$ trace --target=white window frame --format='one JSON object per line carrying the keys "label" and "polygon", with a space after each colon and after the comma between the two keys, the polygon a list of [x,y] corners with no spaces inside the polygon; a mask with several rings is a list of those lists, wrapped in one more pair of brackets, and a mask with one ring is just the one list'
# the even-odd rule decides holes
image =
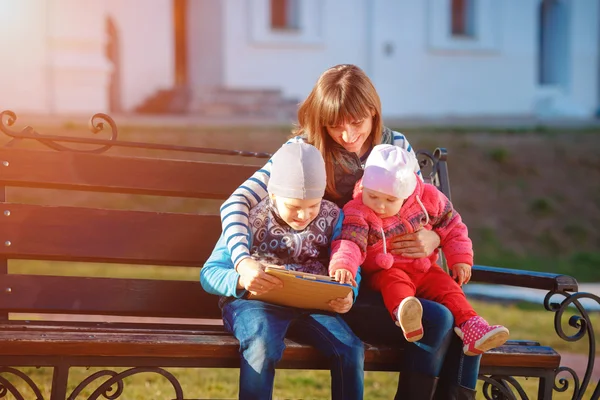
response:
{"label": "white window frame", "polygon": [[474,18],[474,36],[460,35],[453,35],[451,22],[452,20],[451,0],[428,0],[428,19],[427,23],[428,35],[428,45],[431,51],[443,50],[473,52],[483,52],[498,51],[500,47],[500,33],[501,23],[502,1],[494,0],[475,0],[473,8],[475,13]]}
{"label": "white window frame", "polygon": [[249,8],[248,19],[250,30],[250,40],[253,45],[277,45],[308,46],[323,45],[324,43],[322,23],[323,19],[322,12],[323,4],[322,0],[299,0],[298,29],[271,29],[271,17],[270,0],[249,0]]}

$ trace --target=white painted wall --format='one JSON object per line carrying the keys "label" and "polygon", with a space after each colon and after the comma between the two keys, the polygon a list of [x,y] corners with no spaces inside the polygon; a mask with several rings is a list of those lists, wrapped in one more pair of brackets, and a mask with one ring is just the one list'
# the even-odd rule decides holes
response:
{"label": "white painted wall", "polygon": [[255,9],[265,10],[269,0],[225,0],[225,14],[227,18],[227,29],[225,37],[225,51],[226,67],[224,81],[229,88],[260,88],[281,89],[286,97],[302,99],[309,93],[321,73],[330,66],[342,63],[364,64],[366,59],[365,35],[366,28],[365,13],[365,0],[348,0],[348,6],[340,7],[336,1],[306,0],[302,3],[318,14],[312,19],[306,18],[300,22],[309,24],[315,32],[304,37],[292,34],[264,36],[262,28],[251,24],[267,23],[264,13],[260,21]]}
{"label": "white painted wall", "polygon": [[48,110],[52,113],[86,113],[107,112],[108,98],[107,86],[110,67],[105,56],[104,20],[98,17],[105,14],[105,3],[101,0],[88,0],[84,2],[77,0],[46,0],[48,24],[47,47],[49,64],[46,84],[50,92]]}
{"label": "white painted wall", "polygon": [[[335,0],[305,0],[302,4],[316,12],[317,32],[306,35],[269,35],[265,33],[268,0],[225,0],[226,29],[225,41],[225,84],[232,88],[280,88],[286,96],[303,99],[311,89],[320,73],[330,66],[341,63],[355,63],[367,71],[379,90],[385,116],[420,116],[424,117],[533,114],[540,91],[538,83],[538,36],[539,0],[478,0],[482,18],[478,22],[481,34],[477,43],[457,43],[447,39],[449,0],[346,0],[344,8]],[[598,0],[584,0],[574,4],[572,15],[570,99],[591,114],[597,105],[598,55]]]}
{"label": "white painted wall", "polygon": [[0,106],[4,109],[11,109],[18,113],[42,113],[87,114],[106,111],[107,99],[106,87],[109,68],[104,55],[103,19],[98,17],[104,15],[105,5],[102,0],[89,0],[84,3],[77,0],[0,0],[0,37],[4,39],[0,43],[0,50],[3,56],[0,66]]}
{"label": "white painted wall", "polygon": [[[470,40],[438,40],[444,36],[448,37],[448,18],[449,0],[395,2],[391,0],[376,3],[376,20],[380,22],[375,28],[374,61],[373,79],[379,89],[386,115],[401,116],[434,116],[490,114],[525,114],[531,112],[531,100],[535,93],[536,67],[536,0],[528,0],[487,3],[487,11],[483,12],[484,1],[479,3],[484,19],[479,25],[490,24],[487,40],[478,45]],[[383,52],[384,42],[394,47],[394,53],[386,57]]]}
{"label": "white painted wall", "polygon": [[10,109],[18,114],[30,112],[36,113],[45,111],[49,103],[46,70],[47,59],[46,44],[46,2],[42,0],[23,0],[19,1],[5,0],[0,0],[0,54],[2,54],[0,65],[0,110]]}
{"label": "white painted wall", "polygon": [[593,114],[600,105],[597,92],[600,67],[599,63],[600,59],[600,36],[599,32],[600,26],[600,3],[596,0],[581,0],[571,3],[571,40],[570,44],[572,64],[570,70],[570,88],[569,92],[570,98],[584,113]]}
{"label": "white painted wall", "polygon": [[219,87],[223,85],[224,57],[224,36],[226,24],[223,13],[223,3],[211,1],[189,1],[187,14],[188,22],[188,64],[189,84],[197,91],[202,92],[208,88]]}
{"label": "white painted wall", "polygon": [[172,4],[172,0],[104,0],[107,4],[110,15],[114,18],[120,34],[121,84],[121,101],[124,111],[131,111],[158,90],[171,88],[174,84],[174,34]]}

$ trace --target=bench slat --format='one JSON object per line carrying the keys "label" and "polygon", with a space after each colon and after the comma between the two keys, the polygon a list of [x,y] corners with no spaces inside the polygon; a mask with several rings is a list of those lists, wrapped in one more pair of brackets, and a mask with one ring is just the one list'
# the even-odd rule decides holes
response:
{"label": "bench slat", "polygon": [[0,277],[0,310],[21,313],[40,313],[85,314],[185,318],[222,318],[217,304],[218,297],[205,292],[198,281],[170,281],[138,279],[90,278],[79,277],[47,276],[8,274]]}
{"label": "bench slat", "polygon": [[575,278],[566,275],[540,272],[529,271],[477,265],[473,265],[472,280],[475,282],[481,282],[498,284],[538,289],[550,291],[552,290],[559,291],[578,291],[578,283]]}
{"label": "bench slat", "polygon": [[[4,245],[0,246],[0,254],[8,258],[122,263],[131,264],[201,266],[210,254],[221,232],[220,220],[218,216],[206,215],[98,209],[77,207],[28,205],[12,203],[0,203],[3,211],[10,211],[10,216],[2,216],[0,227],[0,239]],[[6,246],[6,241],[10,241],[10,246]]]}
{"label": "bench slat", "polygon": [[0,184],[8,186],[38,187],[107,192],[219,199],[225,199],[243,182],[257,170],[257,166],[212,163],[196,161],[159,159],[102,155],[68,152],[25,150],[10,148],[0,148],[0,159],[9,165],[0,167]]}
{"label": "bench slat", "polygon": [[[237,365],[239,358],[239,342],[230,335],[203,334],[199,335],[192,332],[171,332],[158,334],[151,332],[100,332],[92,330],[88,332],[78,331],[73,332],[63,331],[5,331],[0,329],[0,355],[81,356],[85,357],[106,356],[139,357],[149,356],[158,357],[194,358],[200,357],[212,366],[219,363],[223,366]],[[512,366],[517,365],[523,368],[557,368],[560,363],[560,357],[553,349],[543,346],[516,346],[506,345],[498,349],[485,354],[482,359],[482,366]],[[366,370],[396,371],[402,355],[402,349],[367,345],[365,357]],[[295,362],[309,361],[313,363],[324,358],[313,348],[299,343],[287,339],[283,362],[291,364]]]}

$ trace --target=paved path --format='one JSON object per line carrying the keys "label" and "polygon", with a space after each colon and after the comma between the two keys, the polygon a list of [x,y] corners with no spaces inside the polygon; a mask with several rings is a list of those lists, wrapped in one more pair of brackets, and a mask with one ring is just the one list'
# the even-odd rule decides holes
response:
{"label": "paved path", "polygon": [[[515,301],[526,301],[542,305],[547,291],[543,290],[517,287],[502,285],[490,285],[474,283],[470,283],[464,286],[464,291],[469,297],[494,300]],[[600,297],[600,283],[583,283],[579,285],[579,292],[584,292],[593,294]],[[582,299],[581,304],[589,311],[600,311],[600,304],[592,299]]]}

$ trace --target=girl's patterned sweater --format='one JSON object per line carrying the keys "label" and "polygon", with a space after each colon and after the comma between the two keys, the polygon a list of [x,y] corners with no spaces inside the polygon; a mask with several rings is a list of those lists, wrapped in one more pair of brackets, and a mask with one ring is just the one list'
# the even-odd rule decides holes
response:
{"label": "girl's patterned sweater", "polygon": [[[473,260],[472,243],[468,236],[467,228],[447,197],[434,186],[417,180],[417,186],[412,195],[407,198],[398,214],[382,219],[362,202],[362,191],[358,183],[353,198],[343,209],[345,216],[340,237],[332,243],[332,255],[330,263],[330,270],[344,268],[356,273],[358,267],[362,266],[363,273],[367,275],[378,270],[385,269],[378,255],[384,252],[384,239],[387,249],[394,236],[415,232],[421,228],[435,231],[440,236],[441,246],[450,267],[458,263],[466,263],[472,266]],[[393,254],[393,266],[412,271],[426,271],[438,260],[438,250],[428,257],[416,259]]]}
{"label": "girl's patterned sweater", "polygon": [[[269,180],[272,162],[270,159],[262,168],[255,173],[239,187],[232,194],[223,204],[220,209],[223,233],[233,264],[236,265],[243,259],[251,256],[249,242],[251,237],[248,219],[250,210],[267,196],[267,184]],[[333,201],[341,208],[351,199],[355,183],[362,177],[364,162],[356,154],[347,152],[340,147],[344,165],[335,164],[336,187],[342,195],[342,199],[327,199]],[[400,133],[383,128],[381,144],[393,144],[415,154],[411,146],[404,136]],[[286,144],[306,141],[303,137],[298,136],[289,140]],[[419,175],[421,171],[416,171]]]}

